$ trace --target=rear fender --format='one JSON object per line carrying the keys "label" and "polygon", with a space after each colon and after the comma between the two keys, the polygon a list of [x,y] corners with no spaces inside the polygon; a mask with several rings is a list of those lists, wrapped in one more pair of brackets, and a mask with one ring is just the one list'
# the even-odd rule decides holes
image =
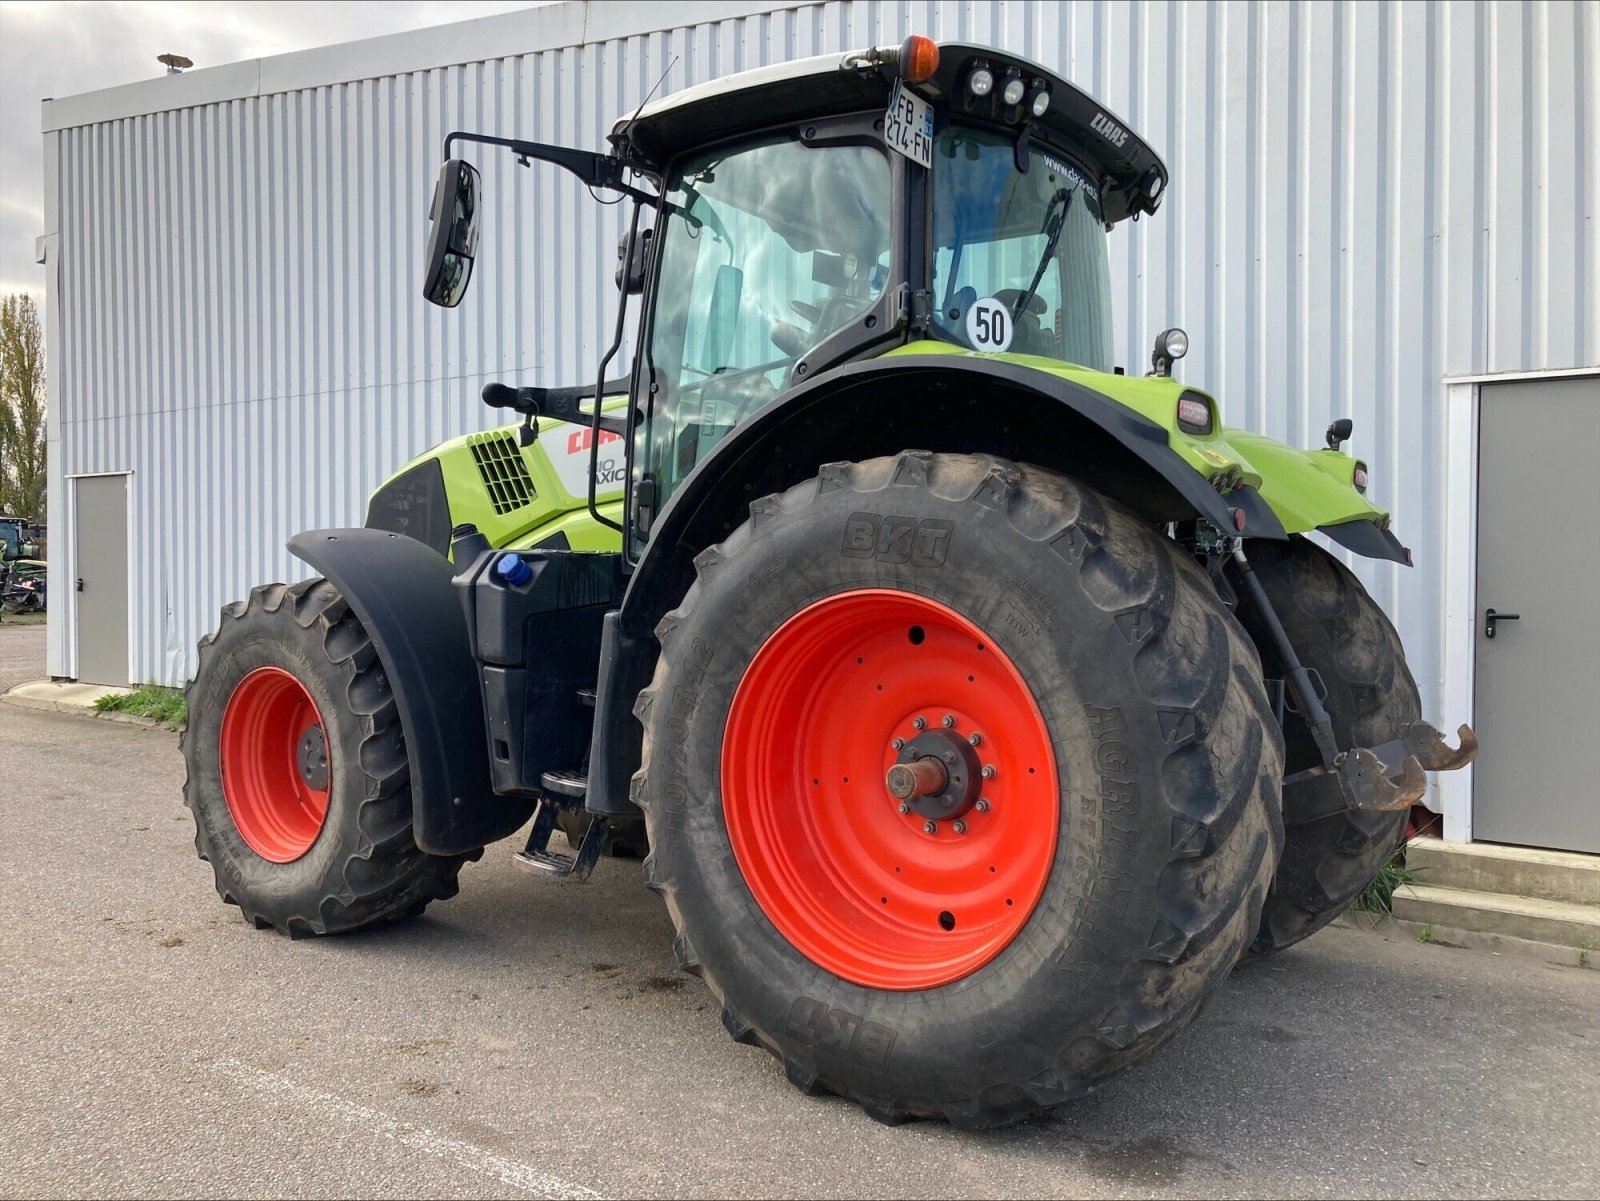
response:
{"label": "rear fender", "polygon": [[512,833],[531,816],[533,800],[496,796],[491,786],[483,703],[466,620],[448,561],[416,539],[372,528],[305,531],[288,540],[288,549],[328,579],[339,591],[367,629],[389,681],[404,731],[414,807],[414,836],[420,849],[439,856],[466,853]]}
{"label": "rear fender", "polygon": [[734,429],[689,474],[656,520],[622,606],[624,633],[648,637],[660,616],[682,596],[693,579],[692,557],[747,519],[749,501],[783,490],[811,476],[826,462],[866,459],[910,449],[991,454],[1068,473],[1156,522],[1201,517],[1226,530],[1234,530],[1241,509],[1247,537],[1283,538],[1284,529],[1253,487],[1241,486],[1224,495],[1168,445],[1168,431],[1144,415],[1080,383],[1022,364],[985,356],[900,352],[847,366],[791,391]]}

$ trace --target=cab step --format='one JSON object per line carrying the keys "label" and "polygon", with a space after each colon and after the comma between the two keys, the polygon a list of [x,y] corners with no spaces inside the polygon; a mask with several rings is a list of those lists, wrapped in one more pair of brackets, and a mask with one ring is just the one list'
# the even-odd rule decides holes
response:
{"label": "cab step", "polygon": [[585,776],[575,771],[563,770],[555,770],[541,773],[541,785],[545,791],[564,797],[583,798],[587,790],[587,780]]}
{"label": "cab step", "polygon": [[[608,830],[605,818],[597,817],[592,819],[574,855],[568,855],[548,850],[548,842],[557,825],[558,806],[548,798],[540,801],[525,848],[512,856],[518,866],[560,878],[571,877],[582,880],[589,876],[605,845]],[[553,773],[546,773],[546,780]]]}

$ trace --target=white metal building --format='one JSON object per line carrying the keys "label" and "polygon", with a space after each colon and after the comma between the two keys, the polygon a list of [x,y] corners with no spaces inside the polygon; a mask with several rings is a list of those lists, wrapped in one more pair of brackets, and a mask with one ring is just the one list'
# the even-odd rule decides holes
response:
{"label": "white metal building", "polygon": [[[468,303],[448,313],[420,299],[421,245],[443,134],[457,127],[600,149],[611,118],[637,105],[664,72],[661,92],[771,61],[900,40],[907,32],[1000,45],[1048,64],[1106,102],[1166,158],[1173,192],[1156,218],[1119,226],[1111,242],[1120,361],[1140,371],[1156,330],[1181,324],[1194,345],[1178,373],[1221,399],[1226,421],[1313,446],[1334,416],[1355,418],[1355,441],[1419,566],[1358,563],[1373,592],[1399,623],[1429,713],[1450,724],[1476,718],[1488,746],[1500,736],[1476,710],[1480,621],[1479,562],[1478,466],[1523,451],[1480,444],[1480,414],[1516,380],[1566,377],[1583,413],[1600,410],[1600,7],[1578,0],[1489,3],[926,0],[705,0],[694,6],[576,2],[195,72],[44,102],[47,314],[51,377],[49,518],[53,534],[49,671],[59,677],[181,684],[220,606],[259,581],[303,575],[282,544],[300,528],[361,523],[367,492],[405,460],[438,440],[493,423],[475,396],[487,378],[550,384],[588,379],[613,323],[611,268],[621,209],[602,209],[561,173],[489,164],[485,249]],[[1448,837],[1472,837],[1472,778],[1461,772],[1443,782]]]}

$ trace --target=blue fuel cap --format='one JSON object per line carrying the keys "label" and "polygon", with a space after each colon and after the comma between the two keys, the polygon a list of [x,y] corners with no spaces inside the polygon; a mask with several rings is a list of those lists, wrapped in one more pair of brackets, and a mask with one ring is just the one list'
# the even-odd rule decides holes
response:
{"label": "blue fuel cap", "polygon": [[528,582],[532,575],[531,566],[517,555],[511,554],[500,557],[496,562],[494,570],[501,582],[509,586],[519,586]]}

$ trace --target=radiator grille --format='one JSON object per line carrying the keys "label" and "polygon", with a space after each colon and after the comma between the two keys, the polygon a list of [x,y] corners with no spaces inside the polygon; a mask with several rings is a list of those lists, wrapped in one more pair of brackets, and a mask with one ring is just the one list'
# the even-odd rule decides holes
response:
{"label": "radiator grille", "polygon": [[506,434],[494,433],[475,436],[468,441],[485,488],[497,515],[501,515],[529,505],[537,495],[515,437]]}

